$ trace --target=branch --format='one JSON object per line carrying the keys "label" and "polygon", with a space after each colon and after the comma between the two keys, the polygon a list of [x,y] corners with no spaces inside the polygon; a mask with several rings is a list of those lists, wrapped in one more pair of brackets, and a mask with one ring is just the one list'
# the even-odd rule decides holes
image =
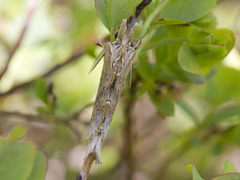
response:
{"label": "branch", "polygon": [[28,10],[26,18],[23,26],[19,36],[15,44],[11,50],[10,50],[6,64],[2,71],[1,73],[0,71],[0,79],[2,78],[7,71],[10,63],[17,50],[21,44],[23,39],[25,35],[30,22],[34,12],[35,12],[36,9],[39,4],[39,2],[35,2],[33,1],[31,6],[28,7]]}
{"label": "branch", "polygon": [[127,22],[128,29],[130,32],[130,30],[138,20],[141,13],[146,6],[151,3],[152,0],[143,0],[136,8],[133,18],[131,15],[128,19]]}
{"label": "branch", "polygon": [[126,164],[125,175],[124,179],[128,180],[132,180],[135,169],[135,159],[133,151],[133,136],[132,132],[133,128],[133,119],[131,116],[131,112],[134,105],[134,99],[133,101],[132,97],[126,97],[124,103],[125,107],[124,108],[124,112],[125,124],[123,130],[124,144],[123,148],[124,147],[123,153],[124,161]]}
{"label": "branch", "polygon": [[42,75],[31,80],[27,82],[22,83],[18,85],[17,85],[9,90],[5,92],[1,93],[0,94],[0,98],[4,96],[8,95],[17,91],[21,89],[29,86],[35,82],[36,80],[40,78],[40,77],[45,78],[50,76],[60,69],[71,63],[75,61],[84,54],[84,51],[81,51],[75,54],[70,57],[64,62],[55,66],[51,69]]}
{"label": "branch", "polygon": [[[12,116],[21,118],[29,122],[36,122],[40,123],[49,124],[53,122],[51,121],[46,121],[48,120],[36,114],[31,114],[23,113],[15,111],[11,112],[7,111],[0,111],[0,119],[6,119],[6,117],[12,117]],[[71,116],[72,117],[66,118],[60,118],[56,117],[54,122],[57,123],[59,123],[67,125],[70,130],[75,134],[78,140],[80,140],[81,136],[78,131],[71,123],[72,121],[76,121],[78,115],[79,116],[83,111],[83,110],[92,105],[90,103],[82,108],[76,113]],[[83,125],[87,125],[88,123],[89,122],[77,121],[79,122],[83,124]]]}

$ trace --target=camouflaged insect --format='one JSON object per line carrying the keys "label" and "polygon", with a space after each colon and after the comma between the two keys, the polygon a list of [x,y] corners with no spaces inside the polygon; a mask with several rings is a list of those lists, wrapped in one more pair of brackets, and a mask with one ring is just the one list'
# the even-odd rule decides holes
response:
{"label": "camouflaged insect", "polygon": [[88,146],[87,151],[85,158],[94,155],[95,163],[102,163],[101,152],[102,145],[107,134],[109,126],[110,126],[115,109],[126,80],[126,78],[130,71],[136,54],[136,50],[140,43],[140,41],[134,43],[133,40],[137,25],[136,24],[128,31],[126,23],[128,21],[124,19],[121,24],[116,41],[107,43],[105,48],[104,63],[100,83],[91,119],[91,123],[90,128],[87,139]]}

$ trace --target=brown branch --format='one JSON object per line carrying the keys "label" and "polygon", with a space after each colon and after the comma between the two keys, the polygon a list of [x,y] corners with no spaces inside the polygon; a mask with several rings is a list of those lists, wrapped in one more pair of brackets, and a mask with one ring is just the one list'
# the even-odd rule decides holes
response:
{"label": "brown branch", "polygon": [[31,7],[33,8],[29,8],[28,11],[25,21],[19,36],[16,42],[11,50],[10,50],[6,64],[2,71],[1,73],[0,71],[0,79],[2,78],[7,71],[10,63],[17,50],[21,44],[23,39],[25,35],[30,22],[34,12],[36,9],[36,7]]}
{"label": "brown branch", "polygon": [[91,168],[93,161],[94,163],[95,157],[94,153],[92,153],[88,155],[84,161],[84,163],[81,170],[81,174],[78,175],[77,180],[87,180],[88,175]]}
{"label": "brown branch", "polygon": [[[48,120],[36,114],[31,114],[23,113],[15,111],[10,112],[8,111],[0,111],[0,119],[6,119],[9,117],[13,117],[11,116],[18,117],[25,120],[29,122],[36,122],[40,123],[49,124],[53,122],[51,121],[46,121]],[[77,129],[70,123],[77,120],[79,120],[78,117],[83,111],[84,110],[88,107],[92,105],[93,104],[88,104],[82,108],[77,112],[70,117],[68,118],[62,118],[56,117],[54,122],[57,123],[61,123],[67,125],[70,130],[75,134],[78,140],[80,140],[81,136]],[[84,125],[88,125],[88,122],[78,121],[79,122]]]}
{"label": "brown branch", "polygon": [[128,18],[127,23],[128,29],[130,32],[130,30],[138,20],[140,16],[141,13],[146,6],[150,4],[152,0],[144,0],[136,7],[135,12],[133,17],[131,16]]}
{"label": "brown branch", "polygon": [[124,103],[125,105],[124,109],[124,113],[125,125],[123,130],[124,144],[124,150],[123,152],[124,162],[126,166],[125,171],[125,175],[124,179],[128,180],[132,180],[135,169],[135,160],[133,150],[133,136],[132,132],[133,128],[132,126],[133,124],[133,120],[131,116],[131,111],[133,107],[134,103],[134,100],[130,97],[126,98]]}
{"label": "brown branch", "polygon": [[17,91],[24,88],[29,86],[34,83],[37,79],[41,77],[45,78],[50,76],[60,69],[71,63],[75,61],[84,54],[84,51],[81,51],[75,54],[70,57],[64,62],[55,66],[51,69],[42,75],[40,75],[40,76],[33,79],[27,82],[24,82],[20,84],[15,86],[9,90],[5,92],[1,93],[0,92],[0,97],[2,97],[8,95]]}
{"label": "brown branch", "polygon": [[14,111],[15,112],[1,111],[0,113],[0,117],[1,117],[0,119],[4,119],[8,117],[14,116],[17,117],[24,119],[27,121],[36,122],[47,124],[48,122],[44,120],[43,119],[43,118],[37,115],[33,114],[27,114]]}

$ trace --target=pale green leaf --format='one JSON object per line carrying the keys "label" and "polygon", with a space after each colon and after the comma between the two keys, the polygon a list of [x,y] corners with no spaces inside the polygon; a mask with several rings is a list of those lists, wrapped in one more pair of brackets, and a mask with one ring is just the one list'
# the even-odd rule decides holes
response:
{"label": "pale green leaf", "polygon": [[34,161],[36,156],[36,152],[31,145],[23,143],[17,142],[13,142],[9,143],[5,143],[1,145],[0,146],[0,179],[3,180],[17,180],[26,180],[29,176],[33,167]]}
{"label": "pale green leaf", "polygon": [[110,30],[110,26],[109,21],[107,14],[107,6],[108,0],[95,0],[95,6],[97,13],[101,20],[108,30]]}
{"label": "pale green leaf", "polygon": [[160,18],[169,18],[180,19],[191,22],[196,20],[208,14],[215,5],[217,0],[169,0],[169,1],[165,7],[160,15]]}
{"label": "pale green leaf", "polygon": [[237,172],[236,168],[234,166],[231,161],[227,160],[226,161],[224,167],[223,174],[232,173],[233,173]]}
{"label": "pale green leaf", "polygon": [[45,155],[42,151],[37,151],[36,156],[34,163],[34,164],[31,174],[28,179],[29,180],[44,180],[45,178],[47,167],[47,159]]}
{"label": "pale green leaf", "polygon": [[12,131],[9,137],[8,136],[8,141],[13,141],[19,139],[25,135],[27,131],[27,127],[22,125],[18,125],[20,126],[15,127]]}
{"label": "pale green leaf", "polygon": [[193,74],[202,74],[203,72],[200,65],[198,63],[194,55],[194,54],[187,43],[183,43],[180,48],[178,55],[178,62],[181,68],[188,72],[192,73]]}
{"label": "pale green leaf", "polygon": [[110,31],[113,36],[119,26],[121,23],[123,18],[124,19],[128,19],[134,12],[137,5],[139,4],[140,0],[108,0],[107,7],[107,14],[109,21],[110,27]]}
{"label": "pale green leaf", "polygon": [[204,180],[199,174],[195,166],[193,165],[195,164],[190,163],[188,164],[186,164],[185,167],[189,173],[190,172],[192,174],[193,180]]}
{"label": "pale green leaf", "polygon": [[158,19],[154,21],[153,22],[154,25],[174,25],[185,24],[189,22],[180,19],[166,18],[160,18],[162,19]]}

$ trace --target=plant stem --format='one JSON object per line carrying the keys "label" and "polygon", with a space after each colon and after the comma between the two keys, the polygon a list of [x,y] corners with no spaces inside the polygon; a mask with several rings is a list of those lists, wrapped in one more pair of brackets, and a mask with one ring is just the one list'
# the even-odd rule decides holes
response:
{"label": "plant stem", "polygon": [[69,64],[73,62],[78,60],[82,55],[84,55],[85,52],[84,51],[80,51],[75,54],[74,54],[70,57],[64,62],[55,66],[46,72],[44,74],[37,77],[27,82],[24,82],[15,86],[9,90],[5,92],[1,93],[0,94],[0,98],[4,96],[8,95],[15,92],[19,90],[27,87],[31,85],[38,79],[42,77],[43,78],[49,77],[50,76],[56,72],[57,71]]}
{"label": "plant stem", "polygon": [[135,169],[135,164],[133,152],[133,141],[132,128],[133,120],[131,116],[131,113],[134,103],[133,99],[130,97],[126,97],[125,100],[124,105],[125,103],[124,112],[124,117],[125,125],[123,130],[124,144],[124,149],[123,154],[125,158],[126,168],[126,175],[125,179],[128,180],[132,180]]}
{"label": "plant stem", "polygon": [[21,44],[24,37],[29,26],[29,24],[36,9],[36,7],[32,8],[29,8],[27,14],[25,21],[19,36],[16,42],[11,50],[10,50],[8,58],[5,66],[1,72],[0,73],[0,79],[2,79],[2,78],[7,71],[10,63],[17,50]]}

